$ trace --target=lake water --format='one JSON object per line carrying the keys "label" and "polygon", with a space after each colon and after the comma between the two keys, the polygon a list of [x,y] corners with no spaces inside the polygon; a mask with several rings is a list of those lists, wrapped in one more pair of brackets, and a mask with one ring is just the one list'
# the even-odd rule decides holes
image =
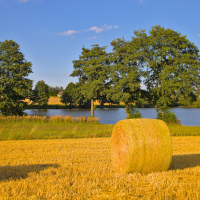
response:
{"label": "lake water", "polygon": [[[29,115],[51,116],[56,115],[60,115],[65,116],[69,115],[73,117],[84,116],[90,116],[91,114],[89,109],[80,109],[76,108],[78,109],[70,109],[72,110],[66,109],[45,109],[47,110],[41,109],[28,109],[24,111]],[[126,113],[125,108],[105,108],[103,109],[97,108],[94,112],[95,117],[99,118],[99,122],[103,124],[114,124],[118,122],[120,120],[126,119]],[[182,125],[193,126],[200,126],[200,108],[173,108],[171,111],[175,113],[178,119],[180,119]],[[148,118],[155,119],[157,115],[156,110],[157,109],[151,108],[138,108],[138,109],[142,115],[142,118]]]}

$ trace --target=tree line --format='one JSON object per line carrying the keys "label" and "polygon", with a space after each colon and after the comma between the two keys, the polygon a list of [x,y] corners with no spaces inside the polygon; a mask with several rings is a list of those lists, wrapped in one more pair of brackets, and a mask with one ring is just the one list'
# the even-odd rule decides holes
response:
{"label": "tree line", "polygon": [[[133,103],[138,103],[145,101],[152,106],[159,108],[161,114],[168,112],[170,106],[178,105],[187,106],[196,100],[199,94],[200,77],[199,76],[200,64],[199,49],[184,36],[177,32],[160,26],[153,26],[148,35],[145,30],[141,30],[135,31],[131,41],[126,41],[122,38],[114,39],[111,43],[112,49],[112,53],[106,53],[106,46],[100,47],[98,44],[92,45],[90,49],[83,47],[79,59],[73,61],[73,71],[71,76],[80,78],[76,86],[86,101],[90,100],[92,116],[94,115],[93,106],[94,100],[99,100],[106,99],[106,101],[121,102],[125,102],[127,113],[128,116]],[[142,89],[141,85],[146,88]]]}
{"label": "tree line", "polygon": [[[143,30],[134,31],[134,35],[130,41],[126,41],[123,37],[115,39],[111,42],[112,49],[111,53],[106,52],[106,46],[101,47],[97,44],[93,45],[89,48],[83,47],[81,54],[77,60],[73,60],[73,68],[72,77],[78,77],[79,82],[69,84],[63,92],[61,101],[66,104],[79,104],[80,106],[91,105],[91,115],[94,116],[94,101],[99,100],[102,104],[106,102],[111,103],[115,103],[124,102],[126,106],[127,117],[133,112],[133,105],[146,105],[150,107],[157,107],[161,116],[169,111],[170,106],[187,106],[192,104],[196,100],[199,95],[200,77],[199,78],[200,62],[199,49],[184,36],[182,36],[179,32],[159,26],[153,26],[148,34]],[[23,54],[19,52],[19,46],[13,41],[0,42],[0,70],[1,75],[0,84],[0,108],[2,113],[6,115],[22,114],[25,105],[24,98],[31,98],[27,93],[31,87],[32,81],[25,78],[31,72],[31,63],[26,61]]]}

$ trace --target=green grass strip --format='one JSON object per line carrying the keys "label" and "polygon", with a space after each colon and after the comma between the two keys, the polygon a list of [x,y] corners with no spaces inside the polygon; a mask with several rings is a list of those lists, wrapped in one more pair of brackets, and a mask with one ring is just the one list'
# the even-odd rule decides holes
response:
{"label": "green grass strip", "polygon": [[[39,122],[19,122],[1,121],[0,119],[0,140],[13,140],[48,139],[57,139],[61,138],[65,139],[72,138],[83,138],[106,137],[111,137],[114,125],[93,124],[87,123],[74,123],[52,122],[43,122],[45,123]],[[169,128],[171,136],[200,136],[200,126],[196,127],[192,126],[170,125]]]}
{"label": "green grass strip", "polygon": [[98,124],[94,125],[88,124],[60,124],[46,123],[42,124],[38,123],[19,123],[13,124],[15,123],[11,123],[9,124],[0,124],[0,140],[23,140],[44,139],[59,139],[80,138],[91,138],[106,137],[110,137],[113,129],[113,125],[104,125]]}

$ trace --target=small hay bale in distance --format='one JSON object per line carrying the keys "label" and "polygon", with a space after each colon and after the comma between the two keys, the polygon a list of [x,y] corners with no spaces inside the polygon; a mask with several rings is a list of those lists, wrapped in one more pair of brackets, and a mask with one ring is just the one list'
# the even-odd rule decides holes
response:
{"label": "small hay bale in distance", "polygon": [[149,173],[159,171],[163,171],[168,170],[172,159],[172,143],[170,133],[168,128],[164,121],[155,119],[143,119],[130,119],[122,120],[116,123],[114,127],[113,132],[111,138],[111,154],[112,162],[114,169],[120,173],[132,173],[136,172],[141,173]]}

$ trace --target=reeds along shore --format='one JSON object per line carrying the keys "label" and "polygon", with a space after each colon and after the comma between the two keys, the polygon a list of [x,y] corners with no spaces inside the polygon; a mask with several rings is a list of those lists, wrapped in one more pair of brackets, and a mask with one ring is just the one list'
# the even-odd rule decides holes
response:
{"label": "reeds along shore", "polygon": [[87,117],[79,116],[81,117],[64,116],[57,115],[48,117],[44,116],[11,116],[3,117],[5,116],[0,116],[0,122],[22,122],[26,123],[30,122],[43,123],[49,123],[47,122],[54,123],[83,123],[94,124],[98,124],[99,122],[99,118],[89,117],[85,116]]}

